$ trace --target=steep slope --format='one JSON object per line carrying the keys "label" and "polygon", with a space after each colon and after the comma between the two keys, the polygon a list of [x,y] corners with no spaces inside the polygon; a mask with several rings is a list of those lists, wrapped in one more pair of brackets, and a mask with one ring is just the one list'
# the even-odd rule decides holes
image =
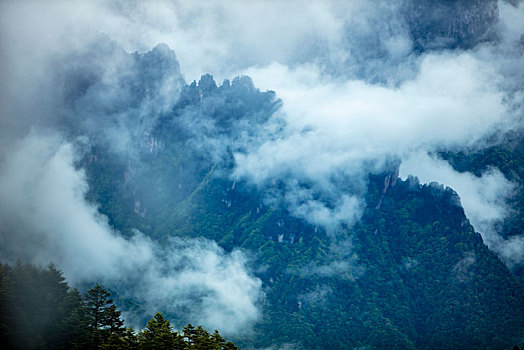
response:
{"label": "steep slope", "polygon": [[[483,172],[490,168],[494,168],[500,170],[506,178],[513,182],[516,186],[511,196],[507,200],[507,204],[511,211],[507,219],[498,223],[500,235],[506,239],[516,238],[522,235],[522,229],[524,226],[524,139],[522,130],[515,130],[511,135],[507,135],[502,141],[494,142],[488,147],[481,150],[476,150],[468,149],[457,151],[440,152],[440,156],[444,159],[448,160],[453,167],[460,172],[470,172],[478,176]],[[521,278],[524,277],[524,267],[522,262],[512,261],[510,254],[507,259],[512,262],[512,269],[513,273]]]}
{"label": "steep slope", "polygon": [[231,184],[216,180],[206,183],[192,196],[189,214],[182,225],[174,225],[171,234],[201,234],[215,238],[227,246],[241,246],[255,252],[254,265],[265,284],[267,303],[265,307],[266,320],[259,325],[257,344],[296,343],[307,348],[341,348],[366,345],[379,348],[417,349],[454,348],[470,346],[495,349],[510,346],[522,332],[524,291],[502,262],[483,243],[481,238],[468,223],[453,191],[436,185],[420,186],[415,179],[399,181],[383,195],[385,176],[373,176],[370,181],[368,207],[360,223],[351,230],[338,236],[336,245],[325,233],[298,220],[293,220],[283,211],[262,209],[253,202],[240,200],[243,196],[230,189]]}
{"label": "steep slope", "polygon": [[434,184],[421,186],[415,178],[400,181],[394,171],[369,176],[365,211],[359,223],[352,228],[344,227],[330,233],[290,214],[283,203],[268,200],[268,192],[280,188],[277,182],[271,189],[259,188],[229,178],[234,165],[232,155],[243,143],[241,138],[256,135],[257,125],[264,124],[279,105],[273,93],[263,93],[255,89],[247,77],[217,87],[211,76],[203,76],[201,80],[183,88],[179,103],[161,118],[140,144],[138,161],[130,158],[123,162],[113,154],[100,150],[85,158],[92,190],[92,198],[102,203],[101,210],[115,227],[125,232],[137,227],[162,242],[172,236],[203,237],[215,240],[228,250],[239,247],[252,254],[252,268],[262,280],[266,295],[263,320],[257,324],[254,337],[240,340],[240,344],[262,346],[290,343],[307,348],[340,348],[370,346],[374,348],[423,349],[469,347],[495,349],[511,346],[522,335],[524,320],[524,290],[497,256],[486,247],[465,216],[458,197],[451,189]]}

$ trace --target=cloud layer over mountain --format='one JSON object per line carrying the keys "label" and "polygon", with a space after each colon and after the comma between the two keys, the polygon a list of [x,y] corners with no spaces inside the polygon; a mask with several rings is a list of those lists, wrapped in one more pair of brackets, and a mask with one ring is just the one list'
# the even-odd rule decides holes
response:
{"label": "cloud layer over mountain", "polygon": [[[131,297],[138,301],[146,312],[153,314],[158,310],[168,310],[212,328],[219,328],[230,334],[248,330],[253,322],[259,318],[258,304],[261,298],[260,281],[249,273],[246,258],[239,250],[227,253],[214,242],[203,239],[174,239],[162,246],[137,231],[134,236],[126,239],[111,229],[105,217],[97,212],[97,208],[85,200],[87,185],[84,172],[75,168],[76,147],[55,134],[45,135],[32,133],[12,146],[0,172],[0,189],[2,193],[0,208],[2,259],[14,260],[18,258],[38,264],[45,265],[52,261],[62,268],[69,281],[74,285],[96,280],[111,288],[120,288],[124,294],[120,297]],[[132,291],[132,295],[126,295],[124,291]]]}
{"label": "cloud layer over mountain", "polygon": [[[107,1],[3,2],[0,6],[0,210],[2,254],[7,258],[25,257],[35,263],[57,262],[72,283],[101,278],[106,284],[135,283],[152,286],[147,290],[137,289],[137,295],[152,309],[171,304],[176,311],[184,308],[196,292],[200,297],[193,318],[227,333],[244,331],[260,316],[261,283],[250,273],[246,257],[239,251],[226,253],[213,242],[202,240],[174,241],[164,248],[139,233],[127,240],[119,236],[86,198],[87,181],[75,160],[96,137],[119,153],[132,151],[133,138],[148,130],[152,120],[175,104],[183,84],[209,72],[219,79],[249,74],[258,88],[275,91],[283,106],[260,128],[259,137],[239,136],[232,179],[243,179],[268,192],[268,202],[275,198],[271,187],[278,180],[285,187],[280,198],[292,213],[334,233],[343,225],[351,226],[360,218],[368,172],[378,172],[401,164],[402,176],[415,175],[425,182],[438,181],[457,190],[468,217],[490,246],[510,264],[523,262],[524,250],[520,237],[507,242],[497,234],[495,223],[507,217],[506,198],[514,185],[493,169],[479,178],[459,173],[430,155],[438,151],[485,147],[487,137],[494,142],[509,131],[522,131],[524,67],[524,4],[514,6],[506,2],[471,2],[465,13],[488,24],[488,29],[470,33],[455,31],[448,37],[417,37],[414,1],[359,1],[219,2],[152,1],[144,2]],[[231,141],[225,137],[201,138],[198,142],[210,142],[214,149],[225,149]],[[86,79],[81,86],[90,92],[71,90],[65,77]],[[176,57],[163,45],[140,57],[162,41],[176,52]],[[141,87],[142,77],[147,75],[154,84]]]}

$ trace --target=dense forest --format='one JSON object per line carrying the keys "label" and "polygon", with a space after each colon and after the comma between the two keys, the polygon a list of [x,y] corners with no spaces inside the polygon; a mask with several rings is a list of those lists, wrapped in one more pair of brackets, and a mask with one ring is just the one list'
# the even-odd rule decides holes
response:
{"label": "dense forest", "polygon": [[161,313],[157,313],[148,321],[143,330],[137,332],[131,327],[125,327],[121,314],[110,297],[110,292],[97,284],[82,294],[76,289],[70,287],[60,271],[52,264],[45,268],[19,263],[13,266],[6,264],[0,264],[0,346],[4,349],[156,349],[194,349],[233,350],[238,348],[232,343],[227,341],[216,331],[210,333],[201,326],[195,327],[189,324],[180,331],[174,331],[169,321],[164,318]]}

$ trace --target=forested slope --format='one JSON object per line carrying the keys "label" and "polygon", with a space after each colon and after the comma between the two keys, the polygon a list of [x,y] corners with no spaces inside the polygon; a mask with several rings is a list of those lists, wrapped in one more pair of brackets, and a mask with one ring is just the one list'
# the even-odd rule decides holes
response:
{"label": "forested slope", "polygon": [[[111,154],[97,150],[86,159],[93,199],[102,204],[101,211],[107,214],[115,227],[124,232],[136,226],[161,241],[173,236],[204,237],[215,240],[228,250],[239,246],[252,254],[254,272],[262,279],[265,292],[264,319],[256,325],[256,337],[246,343],[261,346],[290,343],[309,348],[338,348],[362,346],[423,349],[470,347],[492,349],[505,348],[519,341],[524,323],[524,290],[498,257],[486,247],[465,216],[456,192],[437,184],[421,185],[416,178],[398,179],[395,161],[388,172],[369,175],[365,209],[360,221],[353,227],[341,226],[331,233],[293,216],[277,201],[268,202],[267,192],[244,181],[231,179],[232,155],[237,145],[233,142],[225,147],[209,141],[225,135],[233,139],[243,137],[258,123],[263,123],[279,104],[272,94],[259,92],[246,77],[217,87],[211,76],[203,76],[200,82],[186,86],[176,107],[160,119],[151,133],[146,135],[138,163],[113,162]],[[454,165],[464,170],[475,171],[461,154],[456,154]],[[517,159],[501,164],[492,164],[511,176],[515,171],[504,169],[521,163]],[[207,122],[214,122],[218,129],[202,129]],[[276,182],[270,190],[278,192],[282,185]],[[479,169],[484,166],[481,161],[471,160]],[[111,188],[116,189],[111,196],[104,195]],[[187,127],[187,117],[192,119],[192,128]]]}
{"label": "forested slope", "polygon": [[[0,2],[2,22],[0,67],[6,78],[0,80],[0,193],[0,346],[5,348],[80,349],[236,349],[236,345],[189,322],[219,329],[239,347],[250,349],[507,349],[524,342],[524,138],[522,134],[524,38],[522,0],[402,0],[389,2],[313,2],[309,5],[292,2],[231,2],[221,6],[110,2],[107,21],[81,22],[87,27],[77,33],[72,19],[60,29],[64,42],[51,30],[43,41],[19,42],[39,13]],[[59,22],[62,5],[48,7],[56,17],[42,23]],[[170,38],[176,52],[155,40]],[[122,24],[139,30],[126,37]],[[46,264],[52,258],[58,263],[44,268],[26,263]],[[99,15],[98,8],[85,1],[84,7]],[[207,71],[232,80],[217,81]],[[454,189],[432,181],[438,176],[444,182]],[[252,21],[252,11],[264,18]]]}

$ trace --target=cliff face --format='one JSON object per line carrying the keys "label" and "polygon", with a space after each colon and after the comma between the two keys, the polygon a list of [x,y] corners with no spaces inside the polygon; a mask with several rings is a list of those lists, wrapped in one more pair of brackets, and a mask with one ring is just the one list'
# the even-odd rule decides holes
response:
{"label": "cliff face", "polygon": [[493,26],[498,22],[498,8],[496,0],[445,0],[441,1],[431,0],[420,1],[410,0],[405,4],[405,13],[411,36],[416,50],[421,51],[432,49],[446,49],[461,48],[465,49],[473,47],[479,43],[494,38]]}

